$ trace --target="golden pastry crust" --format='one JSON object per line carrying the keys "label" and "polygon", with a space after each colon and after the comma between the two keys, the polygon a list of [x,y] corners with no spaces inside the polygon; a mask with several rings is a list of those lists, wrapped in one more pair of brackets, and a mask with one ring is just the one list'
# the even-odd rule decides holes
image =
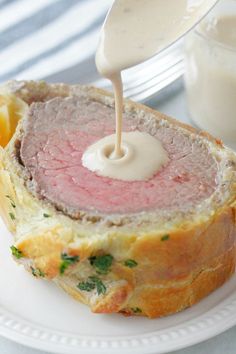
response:
{"label": "golden pastry crust", "polygon": [[[190,213],[188,217],[179,215],[170,220],[160,220],[156,224],[151,217],[149,225],[146,219],[136,224],[136,220],[128,219],[116,224],[99,220],[92,221],[85,219],[75,220],[57,211],[52,204],[36,199],[28,189],[25,183],[24,170],[15,157],[16,147],[21,135],[20,124],[12,140],[5,149],[0,149],[0,213],[15,238],[14,246],[20,252],[18,261],[36,276],[42,276],[55,282],[76,299],[86,304],[96,313],[110,313],[119,312],[129,315],[138,315],[152,317],[159,317],[180,311],[198,301],[220,286],[235,272],[235,256],[236,222],[235,217],[236,195],[236,155],[230,150],[225,148],[222,143],[205,133],[198,132],[193,128],[176,121],[144,106],[127,101],[126,108],[141,111],[145,114],[155,115],[157,119],[161,119],[203,139],[205,144],[209,144],[210,150],[225,162],[222,174],[222,187],[208,202]],[[79,86],[51,85],[30,82],[20,83],[13,82],[6,86],[7,90],[29,103],[36,99],[45,100],[57,96],[66,96],[72,94],[90,95],[105,102],[113,102],[110,94],[97,89]],[[94,258],[108,256],[105,272],[93,263]]]}

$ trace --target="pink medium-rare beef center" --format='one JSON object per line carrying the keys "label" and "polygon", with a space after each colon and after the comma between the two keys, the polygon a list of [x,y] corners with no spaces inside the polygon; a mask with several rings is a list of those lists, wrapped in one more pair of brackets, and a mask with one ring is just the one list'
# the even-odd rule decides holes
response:
{"label": "pink medium-rare beef center", "polygon": [[91,144],[107,135],[114,133],[114,109],[99,102],[77,97],[57,98],[45,103],[35,103],[31,105],[28,115],[28,119],[24,121],[24,133],[21,145],[21,159],[26,169],[30,172],[35,191],[40,197],[48,200],[58,208],[74,215],[80,211],[90,211],[104,213],[116,213],[120,214],[135,213],[146,210],[165,209],[174,209],[183,210],[200,202],[210,196],[216,188],[217,163],[210,155],[206,146],[195,140],[191,139],[181,131],[171,127],[161,125],[154,117],[145,118],[138,118],[134,111],[124,115],[124,131],[132,131],[137,130],[149,132],[161,141],[168,154],[170,161],[164,168],[147,181],[127,182],[98,176],[82,166],[81,158],[86,148]]}

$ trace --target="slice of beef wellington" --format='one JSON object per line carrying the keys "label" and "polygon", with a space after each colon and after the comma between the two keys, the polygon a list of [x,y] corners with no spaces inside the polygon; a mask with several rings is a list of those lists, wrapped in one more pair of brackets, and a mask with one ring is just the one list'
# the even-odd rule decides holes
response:
{"label": "slice of beef wellington", "polygon": [[0,161],[0,212],[15,237],[13,251],[15,259],[36,275],[51,279],[77,299],[90,306],[92,311],[103,313],[120,312],[151,317],[164,316],[181,310],[195,303],[221,285],[235,272],[235,253],[236,157],[234,153],[212,137],[141,105],[126,100],[124,108],[124,131],[143,131],[160,140],[168,155],[170,161],[148,181],[123,181],[99,176],[82,166],[81,157],[88,146],[107,135],[114,133],[114,100],[108,93],[91,87],[58,85],[30,82],[12,82],[5,86],[5,91],[10,92],[28,104],[28,111],[20,122],[12,139],[6,148],[1,150]]}

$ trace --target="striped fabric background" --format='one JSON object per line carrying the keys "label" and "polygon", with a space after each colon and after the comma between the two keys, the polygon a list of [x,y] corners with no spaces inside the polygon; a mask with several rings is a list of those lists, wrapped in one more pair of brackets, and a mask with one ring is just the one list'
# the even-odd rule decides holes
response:
{"label": "striped fabric background", "polygon": [[[107,86],[108,82],[100,79],[96,71],[94,60],[94,56],[99,36],[99,32],[107,11],[114,0],[0,0],[0,82],[12,79],[24,80],[35,79],[44,79],[51,82],[86,83],[95,83],[99,86]],[[183,57],[181,48],[177,45],[170,50],[159,56],[124,73],[125,95],[137,100],[144,100],[172,82],[182,74],[182,61]]]}
{"label": "striped fabric background", "polygon": [[98,38],[100,28],[105,17],[107,11],[113,0],[0,0],[0,82],[13,78],[20,79],[46,79],[50,81],[85,82],[92,81],[96,76],[96,72],[94,64],[94,54]]}

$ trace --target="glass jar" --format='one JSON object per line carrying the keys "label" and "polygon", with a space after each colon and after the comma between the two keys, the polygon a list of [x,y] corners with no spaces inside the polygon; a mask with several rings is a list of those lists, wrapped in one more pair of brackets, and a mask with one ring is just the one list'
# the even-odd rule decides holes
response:
{"label": "glass jar", "polygon": [[185,53],[185,84],[186,88],[189,113],[194,123],[201,129],[206,130],[216,137],[221,138],[224,142],[236,147],[236,0],[225,0],[220,2],[215,8],[186,38]]}

